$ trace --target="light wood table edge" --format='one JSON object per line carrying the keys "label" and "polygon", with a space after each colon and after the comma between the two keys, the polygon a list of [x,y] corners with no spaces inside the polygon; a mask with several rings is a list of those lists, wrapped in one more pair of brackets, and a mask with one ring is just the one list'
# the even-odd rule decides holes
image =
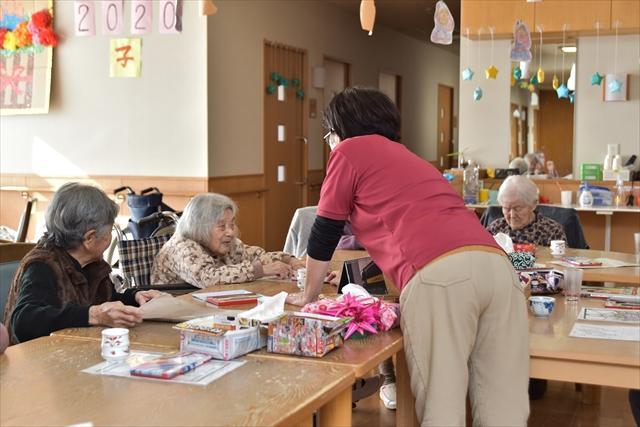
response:
{"label": "light wood table edge", "polygon": [[535,357],[530,357],[530,377],[535,378],[567,382],[573,382],[603,386],[634,389],[640,389],[640,368],[636,366],[613,364],[604,365],[594,362]]}
{"label": "light wood table edge", "polygon": [[361,378],[367,375],[371,370],[376,368],[382,362],[403,350],[403,341],[402,339],[388,347],[375,358],[371,359],[364,364],[356,366],[347,362],[343,362],[320,358],[307,357],[284,354],[276,353],[269,353],[264,351],[248,353],[246,356],[249,358],[260,358],[284,360],[293,360],[305,363],[324,364],[347,367],[353,370],[355,378]]}
{"label": "light wood table edge", "polygon": [[[60,337],[66,339],[79,341],[83,341],[100,342],[101,340],[93,337],[77,336],[69,334],[71,330],[78,329],[76,328],[68,328],[56,331],[55,331],[50,334],[50,336]],[[168,350],[177,351],[178,349],[174,346],[167,345],[163,344],[145,343],[138,343],[132,342],[129,346],[135,349],[139,347],[142,348],[150,348],[158,350]]]}
{"label": "light wood table edge", "polygon": [[[331,388],[340,391],[334,395],[326,394],[321,398],[316,401],[296,410],[296,414],[282,421],[279,426],[313,426],[313,415],[316,411],[320,411],[320,426],[351,426],[352,411],[351,398],[351,390],[352,386],[355,381],[355,377],[352,373],[344,378],[338,383]],[[325,418],[328,422],[324,423]]]}

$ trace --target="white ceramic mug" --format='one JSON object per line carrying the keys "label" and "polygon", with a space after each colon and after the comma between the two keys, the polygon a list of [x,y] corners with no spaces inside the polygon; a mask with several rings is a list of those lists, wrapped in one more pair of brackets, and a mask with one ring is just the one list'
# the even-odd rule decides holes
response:
{"label": "white ceramic mug", "polygon": [[572,205],[572,191],[564,190],[566,191],[561,191],[561,202],[562,206],[567,207],[571,207]]}
{"label": "white ceramic mug", "polygon": [[306,274],[306,268],[299,268],[296,273],[297,281],[297,285],[299,289],[304,290],[305,286]]}
{"label": "white ceramic mug", "polygon": [[566,246],[566,242],[563,240],[552,240],[550,243],[550,249],[551,255],[557,256],[561,256],[565,254]]}
{"label": "white ceramic mug", "polygon": [[102,331],[101,350],[102,357],[107,361],[121,361],[125,359],[129,356],[129,331],[125,328],[109,328]]}

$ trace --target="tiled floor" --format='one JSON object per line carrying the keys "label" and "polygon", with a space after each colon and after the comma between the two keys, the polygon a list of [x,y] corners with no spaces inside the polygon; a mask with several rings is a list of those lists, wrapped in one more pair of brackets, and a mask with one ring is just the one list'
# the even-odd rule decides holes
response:
{"label": "tiled floor", "polygon": [[[607,387],[602,388],[600,405],[595,405],[582,403],[583,393],[575,391],[575,384],[550,381],[544,398],[531,402],[531,415],[529,421],[529,427],[636,427],[628,403],[627,390]],[[359,402],[353,413],[353,425],[357,427],[390,426],[395,426],[395,411],[387,410],[379,399],[377,394]]]}

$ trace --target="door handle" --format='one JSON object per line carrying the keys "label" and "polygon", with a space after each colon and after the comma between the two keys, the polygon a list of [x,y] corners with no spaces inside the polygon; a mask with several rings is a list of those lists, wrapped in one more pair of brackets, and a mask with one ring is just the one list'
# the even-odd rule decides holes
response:
{"label": "door handle", "polygon": [[306,137],[302,136],[297,136],[296,139],[298,140],[302,140],[304,144],[308,144],[308,139]]}

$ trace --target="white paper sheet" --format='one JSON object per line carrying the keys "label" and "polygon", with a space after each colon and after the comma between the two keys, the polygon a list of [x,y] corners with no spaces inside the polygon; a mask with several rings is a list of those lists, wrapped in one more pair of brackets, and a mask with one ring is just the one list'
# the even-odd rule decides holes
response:
{"label": "white paper sheet", "polygon": [[625,310],[605,308],[591,308],[583,307],[578,316],[579,320],[612,322],[619,322],[636,324],[640,324],[640,310]]}
{"label": "white paper sheet", "polygon": [[613,340],[634,341],[640,342],[640,326],[621,326],[599,325],[595,325],[580,323],[575,323],[569,335],[569,336],[579,338],[588,338]]}
{"label": "white paper sheet", "polygon": [[632,267],[637,266],[640,264],[626,262],[618,260],[607,258],[594,258],[593,261],[602,263],[601,265],[595,266],[577,266],[560,260],[556,261],[551,261],[551,263],[571,268],[590,269],[614,268],[625,267]]}
{"label": "white paper sheet", "polygon": [[250,294],[253,292],[246,290],[229,290],[225,291],[208,292],[192,293],[192,297],[196,299],[204,302],[207,298],[212,297],[219,297],[241,293],[246,294]]}
{"label": "white paper sheet", "polygon": [[216,310],[205,305],[194,304],[193,302],[174,297],[170,295],[157,297],[141,306],[143,313],[143,319],[150,320],[162,320],[180,322],[214,314]]}

